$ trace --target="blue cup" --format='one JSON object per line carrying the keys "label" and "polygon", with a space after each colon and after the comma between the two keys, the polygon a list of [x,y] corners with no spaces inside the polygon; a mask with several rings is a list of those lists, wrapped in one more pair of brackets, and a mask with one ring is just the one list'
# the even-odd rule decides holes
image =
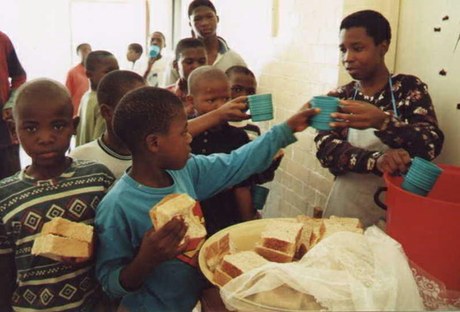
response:
{"label": "blue cup", "polygon": [[417,186],[406,180],[405,179],[401,185],[401,186],[403,189],[412,193],[422,196],[428,196],[426,195],[430,192]]}
{"label": "blue cup", "polygon": [[310,119],[310,126],[318,130],[331,130],[329,123],[334,121],[335,119],[330,116],[330,114],[338,111],[339,105],[339,99],[335,97],[327,96],[315,96],[310,101],[312,108],[319,108],[321,111]]}
{"label": "blue cup", "polygon": [[435,164],[431,162],[419,157],[415,157],[412,161],[411,165],[404,179],[404,182],[407,182],[416,187],[422,189],[427,192],[431,191],[431,190],[439,177],[443,170]]}
{"label": "blue cup", "polygon": [[160,52],[160,47],[159,47],[156,45],[150,45],[149,50],[149,56],[150,58],[154,58],[157,57]]}
{"label": "blue cup", "polygon": [[266,202],[269,193],[269,189],[265,187],[258,185],[253,185],[251,189],[252,201],[254,205],[254,207],[258,210],[262,210]]}
{"label": "blue cup", "polygon": [[248,101],[248,104],[251,116],[252,121],[265,121],[273,119],[273,109],[272,94],[257,94],[255,95],[251,95],[247,97]]}

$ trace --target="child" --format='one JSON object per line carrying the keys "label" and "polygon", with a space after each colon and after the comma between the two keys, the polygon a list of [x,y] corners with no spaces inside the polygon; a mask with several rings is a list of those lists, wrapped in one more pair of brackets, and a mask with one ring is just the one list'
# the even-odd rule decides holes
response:
{"label": "child", "polygon": [[82,43],[77,46],[76,50],[77,54],[80,58],[80,62],[78,64],[68,71],[66,81],[66,86],[70,93],[74,107],[74,115],[76,116],[78,113],[80,102],[83,95],[89,88],[89,83],[88,78],[86,75],[85,66],[84,66],[86,58],[92,49],[89,43]]}
{"label": "child", "polygon": [[156,31],[151,34],[150,41],[150,45],[153,45],[159,48],[158,54],[154,57],[149,55],[147,66],[143,76],[146,81],[148,85],[156,87],[162,87],[165,85],[164,80],[164,76],[167,65],[167,61],[162,52],[166,46],[166,39],[162,32]]}
{"label": "child", "polygon": [[86,74],[90,81],[90,90],[85,93],[81,101],[79,112],[80,122],[77,129],[76,140],[76,146],[84,144],[96,139],[101,136],[105,129],[104,119],[102,118],[97,101],[96,91],[99,83],[103,76],[111,71],[119,69],[117,59],[109,52],[100,50],[89,53],[85,63]]}
{"label": "child", "polygon": [[334,129],[330,131],[321,131],[314,140],[318,149],[317,157],[323,166],[328,168],[336,177],[324,211],[326,217],[331,215],[360,218],[363,225],[368,226],[376,223],[385,218],[385,212],[374,203],[373,197],[378,187],[383,186],[385,181],[380,177],[383,172],[393,173],[406,170],[411,157],[417,156],[432,160],[441,152],[444,136],[438,125],[433,105],[426,85],[416,77],[402,74],[392,75],[385,64],[384,57],[388,50],[391,39],[391,31],[389,23],[380,13],[369,10],[356,12],[344,18],[340,26],[340,48],[342,55],[342,63],[354,81],[328,93],[341,99],[341,112],[330,116],[339,120],[333,124]]}
{"label": "child", "polygon": [[[206,223],[206,228],[209,236],[213,234],[221,229],[240,222],[254,219],[255,215],[250,190],[250,185],[244,184],[227,189],[202,202],[201,205]],[[222,71],[212,66],[207,65],[194,70],[189,77],[190,90],[187,100],[194,108],[197,115],[200,116],[205,114],[218,108],[230,99],[230,85],[227,77]],[[209,155],[215,153],[228,153],[249,142],[249,138],[243,129],[231,126],[227,123],[223,123],[215,127],[210,129],[195,137],[191,143],[192,153],[197,154]],[[219,210],[214,208],[219,206]]]}
{"label": "child", "polygon": [[97,98],[100,108],[101,114],[105,121],[105,130],[102,136],[93,141],[78,147],[71,151],[70,156],[76,159],[85,160],[97,160],[109,168],[117,179],[120,177],[131,164],[132,157],[130,152],[126,147],[114,133],[112,125],[113,112],[121,98],[128,92],[134,89],[145,86],[144,79],[139,75],[130,71],[116,70],[104,76],[99,85],[97,92]]}
{"label": "child", "polygon": [[139,74],[139,75],[143,75],[144,74],[146,69],[146,65],[143,61],[142,57],[143,51],[143,49],[141,45],[137,43],[132,43],[128,45],[128,50],[126,56],[126,57],[129,63],[129,67],[127,69]]}
{"label": "child", "polygon": [[100,244],[97,256],[97,275],[107,293],[115,297],[123,297],[121,305],[131,311],[191,311],[200,296],[204,280],[198,269],[175,258],[184,250],[186,244],[179,244],[187,231],[183,219],[175,218],[160,229],[153,229],[148,214],[150,209],[166,195],[173,193],[186,193],[200,201],[240,182],[252,173],[263,170],[269,165],[274,154],[281,148],[295,141],[293,133],[306,129],[308,118],[316,112],[308,109],[296,114],[283,124],[276,126],[255,141],[244,146],[230,154],[190,155],[190,143],[192,139],[187,128],[187,119],[181,100],[167,90],[149,87],[145,87],[133,91],[123,97],[115,111],[113,123],[115,132],[130,150],[133,155],[133,167],[114,186],[97,208],[96,227]]}
{"label": "child", "polygon": [[186,98],[188,94],[188,87],[187,80],[190,73],[196,68],[207,64],[207,56],[205,47],[201,40],[193,38],[186,38],[181,40],[176,44],[175,57],[173,64],[174,69],[178,72],[180,77],[175,84],[168,86],[167,89],[177,95],[184,104],[186,110],[187,116],[191,117],[195,116],[193,105],[188,105]]}
{"label": "child", "polygon": [[30,251],[35,238],[41,231],[43,224],[58,216],[77,222],[92,223],[97,205],[115,179],[113,175],[102,165],[87,161],[79,162],[65,156],[79,118],[73,118],[73,107],[70,96],[64,86],[57,82],[45,79],[38,79],[25,84],[18,92],[14,114],[16,133],[23,148],[32,159],[32,164],[16,174],[0,182],[0,262],[1,274],[0,311],[9,311],[11,306],[16,310],[25,310],[60,311],[64,310],[93,311],[94,305],[101,297],[101,291],[94,277],[94,259],[67,259],[67,262],[59,262],[44,257],[31,255]]}

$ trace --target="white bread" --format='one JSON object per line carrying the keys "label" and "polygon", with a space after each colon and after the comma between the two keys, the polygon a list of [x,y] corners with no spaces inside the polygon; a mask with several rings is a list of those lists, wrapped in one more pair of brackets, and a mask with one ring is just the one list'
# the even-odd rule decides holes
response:
{"label": "white bread", "polygon": [[71,238],[88,243],[92,243],[93,239],[93,227],[89,225],[82,223],[73,222],[63,218],[59,217],[55,217],[50,221],[44,224],[41,231],[42,235],[48,234],[52,234],[64,237]]}
{"label": "white bread", "polygon": [[359,220],[348,220],[354,218],[342,218],[334,217],[336,218],[323,219],[323,223],[320,229],[321,236],[321,240],[337,232],[345,231],[363,234],[363,230],[360,226]]}
{"label": "white bread", "polygon": [[285,253],[294,255],[296,249],[298,239],[299,240],[303,224],[297,222],[293,222],[278,220],[269,222],[265,229],[261,234],[261,245],[264,247]]}
{"label": "white bread", "polygon": [[268,261],[264,258],[252,250],[247,250],[249,251],[244,251],[233,254],[229,254],[224,257],[221,266],[221,270],[227,274],[231,277],[234,278],[244,273],[268,263]]}
{"label": "white bread", "polygon": [[255,251],[260,255],[266,259],[273,262],[283,263],[292,262],[294,255],[293,253],[287,253],[268,248],[261,245],[256,245],[255,247]]}
{"label": "white bread", "polygon": [[158,229],[162,227],[174,217],[179,215],[183,217],[185,222],[188,224],[188,229],[185,235],[189,237],[189,242],[186,248],[187,251],[196,249],[204,238],[205,238],[207,233],[204,225],[204,221],[199,203],[186,194],[171,194],[166,196],[150,210],[149,214],[155,228]]}
{"label": "white bread", "polygon": [[298,243],[296,255],[295,257],[298,259],[302,258],[305,253],[312,248],[315,244],[319,242],[320,238],[320,229],[324,219],[317,218],[313,218],[308,216],[303,215],[299,215],[296,219],[303,224],[301,235]]}
{"label": "white bread", "polygon": [[50,258],[55,260],[60,261],[60,257],[90,257],[92,252],[92,247],[90,243],[70,238],[68,238],[51,234],[44,234],[46,235],[41,235],[35,239],[31,252],[31,254]]}
{"label": "white bread", "polygon": [[222,287],[229,282],[232,278],[232,277],[223,271],[222,271],[221,267],[217,267],[214,272],[213,277],[213,281],[218,285],[221,287]]}
{"label": "white bread", "polygon": [[220,264],[224,256],[231,253],[230,238],[229,233],[228,233],[222,237],[218,240],[215,241],[208,246],[204,252],[206,263],[210,271],[214,272],[219,264]]}

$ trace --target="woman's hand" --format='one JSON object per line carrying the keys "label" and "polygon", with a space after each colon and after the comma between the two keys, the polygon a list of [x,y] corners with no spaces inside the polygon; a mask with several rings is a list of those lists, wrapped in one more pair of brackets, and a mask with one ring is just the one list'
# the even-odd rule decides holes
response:
{"label": "woman's hand", "polygon": [[402,149],[389,149],[382,155],[377,159],[376,165],[378,170],[383,173],[387,172],[391,174],[398,172],[403,173],[407,171],[409,163],[411,162],[411,158],[409,154],[406,150]]}
{"label": "woman's hand", "polygon": [[331,117],[341,120],[332,122],[331,125],[334,128],[338,128],[349,127],[357,129],[364,129],[373,128],[380,130],[386,118],[388,118],[388,115],[384,113],[381,109],[369,103],[363,101],[347,100],[340,100],[341,108],[341,112],[333,113],[332,112]]}

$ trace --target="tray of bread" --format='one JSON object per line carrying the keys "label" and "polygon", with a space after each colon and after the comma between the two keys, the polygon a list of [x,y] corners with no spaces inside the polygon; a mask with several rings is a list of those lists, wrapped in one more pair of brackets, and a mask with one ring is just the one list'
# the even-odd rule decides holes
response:
{"label": "tray of bread", "polygon": [[288,263],[299,259],[321,240],[338,231],[349,231],[363,234],[363,230],[360,221],[354,218],[338,218],[333,216],[329,219],[319,219],[306,216],[298,216],[294,218],[272,218],[255,220],[237,224],[222,230],[210,237],[202,246],[199,256],[199,267],[207,279],[216,286],[222,287],[230,280],[242,274],[269,262]]}

